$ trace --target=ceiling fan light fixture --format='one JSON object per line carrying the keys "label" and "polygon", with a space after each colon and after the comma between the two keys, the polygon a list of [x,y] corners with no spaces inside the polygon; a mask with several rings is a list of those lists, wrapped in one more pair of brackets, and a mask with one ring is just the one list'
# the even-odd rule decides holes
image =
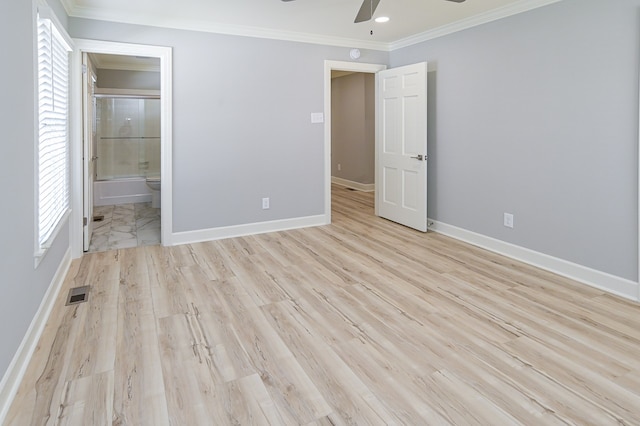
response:
{"label": "ceiling fan light fixture", "polygon": [[389,21],[390,19],[389,17],[385,16],[381,16],[376,18],[375,17],[375,22],[380,23],[385,23]]}

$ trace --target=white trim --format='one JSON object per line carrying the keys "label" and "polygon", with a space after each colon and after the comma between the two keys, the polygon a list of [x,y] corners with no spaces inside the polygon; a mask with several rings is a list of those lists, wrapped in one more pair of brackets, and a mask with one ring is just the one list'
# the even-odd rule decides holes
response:
{"label": "white trim", "polygon": [[344,187],[354,189],[360,191],[367,192],[371,192],[375,191],[375,184],[365,184],[345,179],[333,176],[332,175],[331,180],[332,184],[336,184]]}
{"label": "white trim", "polygon": [[71,249],[68,248],[50,284],[45,293],[38,309],[34,316],[26,333],[9,366],[0,382],[0,424],[4,424],[4,421],[31,359],[50,315],[71,264]]}
{"label": "white trim", "polygon": [[505,6],[415,35],[391,42],[377,42],[361,39],[355,39],[339,37],[246,26],[215,23],[208,21],[197,21],[190,19],[177,19],[169,21],[139,14],[124,14],[116,12],[106,12],[97,8],[77,6],[72,0],[60,0],[69,17],[74,17],[167,28],[260,38],[290,41],[333,46],[391,51],[483,24],[558,2],[563,0],[521,0]]}
{"label": "white trim", "polygon": [[161,82],[161,190],[161,240],[163,245],[171,245],[172,227],[172,122],[172,49],[168,47],[111,42],[95,40],[74,39],[74,49],[71,62],[71,128],[72,178],[72,199],[71,236],[72,258],[81,258],[83,251],[82,203],[83,199],[83,171],[82,154],[83,150],[82,111],[82,52],[94,53],[141,56],[160,58]]}
{"label": "white trim", "polygon": [[370,73],[375,73],[388,67],[383,64],[376,64],[352,62],[325,60],[324,63],[324,115],[325,119],[324,128],[324,155],[325,195],[324,200],[325,210],[324,214],[326,223],[331,223],[331,127],[331,75],[333,70],[357,72]]}
{"label": "white trim", "polygon": [[588,285],[634,301],[640,301],[638,294],[638,283],[581,265],[486,236],[451,225],[436,221],[430,220],[430,230],[465,242],[537,267]]}
{"label": "white trim", "polygon": [[173,245],[186,244],[237,237],[302,228],[326,225],[325,218],[323,215],[312,216],[263,222],[237,225],[199,230],[174,233],[171,240]]}

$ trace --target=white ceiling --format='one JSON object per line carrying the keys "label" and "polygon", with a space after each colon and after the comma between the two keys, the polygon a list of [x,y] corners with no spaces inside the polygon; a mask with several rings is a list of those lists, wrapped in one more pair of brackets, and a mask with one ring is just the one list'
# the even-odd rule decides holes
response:
{"label": "white ceiling", "polygon": [[381,0],[374,17],[389,16],[390,22],[382,24],[371,21],[355,24],[354,19],[363,0],[298,0],[287,2],[278,0],[61,0],[69,16],[156,26],[300,41],[333,45],[390,50],[424,40],[556,2],[561,0],[467,0],[463,3],[456,3],[444,0]]}

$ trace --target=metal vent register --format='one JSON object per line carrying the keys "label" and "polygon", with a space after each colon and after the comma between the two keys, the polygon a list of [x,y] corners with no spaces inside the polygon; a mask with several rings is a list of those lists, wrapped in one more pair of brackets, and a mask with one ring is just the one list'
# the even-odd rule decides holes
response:
{"label": "metal vent register", "polygon": [[88,300],[89,286],[81,286],[83,287],[78,287],[70,289],[68,296],[66,300],[65,306],[72,305],[85,302]]}

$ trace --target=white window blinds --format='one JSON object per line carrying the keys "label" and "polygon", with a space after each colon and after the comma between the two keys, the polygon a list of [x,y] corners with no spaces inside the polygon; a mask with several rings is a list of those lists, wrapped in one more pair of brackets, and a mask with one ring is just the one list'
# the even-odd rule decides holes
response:
{"label": "white window blinds", "polygon": [[60,225],[70,208],[70,169],[68,128],[69,116],[69,46],[50,20],[38,17],[38,38],[37,49],[38,71],[38,117],[39,125],[37,182],[38,182],[38,230],[37,243],[40,254],[50,246]]}

